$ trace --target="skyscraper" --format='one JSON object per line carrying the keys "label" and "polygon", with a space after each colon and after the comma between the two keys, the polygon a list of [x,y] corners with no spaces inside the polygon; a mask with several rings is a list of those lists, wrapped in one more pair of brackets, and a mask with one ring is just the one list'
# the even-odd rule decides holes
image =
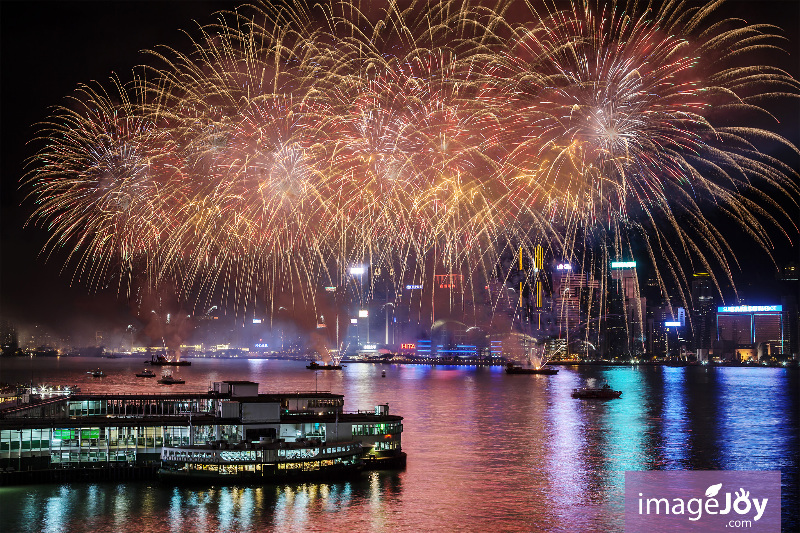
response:
{"label": "skyscraper", "polygon": [[640,295],[638,279],[635,261],[616,261],[611,263],[611,278],[613,282],[607,312],[608,322],[606,328],[608,338],[606,341],[608,353],[615,355],[638,355],[643,353],[645,345],[644,324],[646,305],[646,299]]}
{"label": "skyscraper", "polygon": [[695,350],[707,350],[712,348],[715,335],[714,328],[715,316],[714,299],[714,292],[713,281],[709,273],[694,273],[692,281],[692,307],[691,312],[693,336],[693,346]]}

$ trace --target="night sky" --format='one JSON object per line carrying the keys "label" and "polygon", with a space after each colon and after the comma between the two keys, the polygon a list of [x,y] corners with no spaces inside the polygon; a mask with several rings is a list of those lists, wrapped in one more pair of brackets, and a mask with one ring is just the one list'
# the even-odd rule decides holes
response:
{"label": "night sky", "polygon": [[[114,287],[93,292],[86,284],[71,283],[71,270],[62,270],[63,260],[56,256],[47,261],[39,254],[48,235],[41,228],[22,227],[32,209],[18,189],[26,159],[34,154],[30,142],[36,131],[35,124],[48,116],[48,107],[61,104],[79,83],[95,80],[105,83],[114,72],[124,81],[130,81],[132,66],[150,61],[141,51],[162,44],[186,51],[188,40],[179,30],[196,28],[194,21],[210,24],[214,11],[234,8],[238,2],[113,1],[50,2],[0,0],[0,7],[0,118],[2,206],[0,225],[0,315],[17,323],[38,322],[62,330],[84,322],[92,322],[97,326],[126,323],[131,307]],[[749,23],[768,22],[782,27],[790,41],[784,46],[793,55],[780,57],[777,63],[797,76],[800,71],[800,46],[797,39],[800,22],[800,3],[796,0],[729,1],[724,13],[743,18]],[[742,259],[742,272],[736,274],[737,284],[745,297],[775,299],[774,286],[762,295],[757,287],[774,278],[775,270],[766,257],[752,245],[736,248]],[[800,145],[800,106],[784,101],[774,110],[781,120],[778,132]],[[798,260],[797,231],[791,231],[789,240],[776,235],[776,258],[779,263]],[[797,156],[780,155],[796,168],[800,168]],[[795,219],[800,221],[800,212],[794,211]]]}

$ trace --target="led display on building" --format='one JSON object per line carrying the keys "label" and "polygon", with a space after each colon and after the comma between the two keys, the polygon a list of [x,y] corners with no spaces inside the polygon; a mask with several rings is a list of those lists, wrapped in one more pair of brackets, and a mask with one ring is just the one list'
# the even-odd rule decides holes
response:
{"label": "led display on building", "polygon": [[782,312],[782,305],[753,306],[745,305],[738,306],[722,306],[718,307],[718,313],[743,313],[766,312]]}

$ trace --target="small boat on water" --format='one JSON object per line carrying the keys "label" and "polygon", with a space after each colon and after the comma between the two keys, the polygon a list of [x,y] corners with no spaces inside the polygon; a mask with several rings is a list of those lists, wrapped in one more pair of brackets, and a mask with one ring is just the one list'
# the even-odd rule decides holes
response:
{"label": "small boat on water", "polygon": [[158,383],[170,385],[173,384],[184,384],[185,380],[173,377],[171,374],[167,374],[162,377],[162,378],[158,380]]}
{"label": "small boat on water", "polygon": [[312,361],[309,365],[306,366],[307,369],[318,370],[341,370],[343,365],[327,364],[319,365],[316,361]]}
{"label": "small boat on water", "polygon": [[386,372],[387,371],[383,370],[382,371],[381,377],[384,378],[386,377]]}
{"label": "small boat on water", "polygon": [[138,377],[155,377],[156,375],[152,370],[148,369],[144,369],[143,371],[135,374]]}
{"label": "small boat on water", "polygon": [[536,374],[553,375],[558,373],[558,369],[541,367],[539,368],[518,366],[512,363],[508,363],[505,370],[507,374]]}
{"label": "small boat on water", "polygon": [[611,399],[620,398],[622,391],[613,390],[607,383],[599,388],[587,387],[574,389],[572,392],[572,397],[578,399]]}
{"label": "small boat on water", "polygon": [[105,377],[103,370],[99,369],[95,369],[97,370],[88,371],[87,374],[89,374],[93,377]]}

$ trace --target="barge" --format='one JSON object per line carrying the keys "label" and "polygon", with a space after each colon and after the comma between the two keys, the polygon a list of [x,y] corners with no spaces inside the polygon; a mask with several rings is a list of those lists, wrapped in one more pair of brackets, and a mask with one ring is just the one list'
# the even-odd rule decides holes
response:
{"label": "barge", "polygon": [[337,364],[323,364],[321,365],[315,361],[313,361],[305,367],[308,369],[317,370],[341,370],[343,365]]}
{"label": "barge", "polygon": [[554,375],[558,373],[558,369],[541,367],[539,368],[518,366],[512,363],[507,363],[505,371],[508,374],[531,374]]}

